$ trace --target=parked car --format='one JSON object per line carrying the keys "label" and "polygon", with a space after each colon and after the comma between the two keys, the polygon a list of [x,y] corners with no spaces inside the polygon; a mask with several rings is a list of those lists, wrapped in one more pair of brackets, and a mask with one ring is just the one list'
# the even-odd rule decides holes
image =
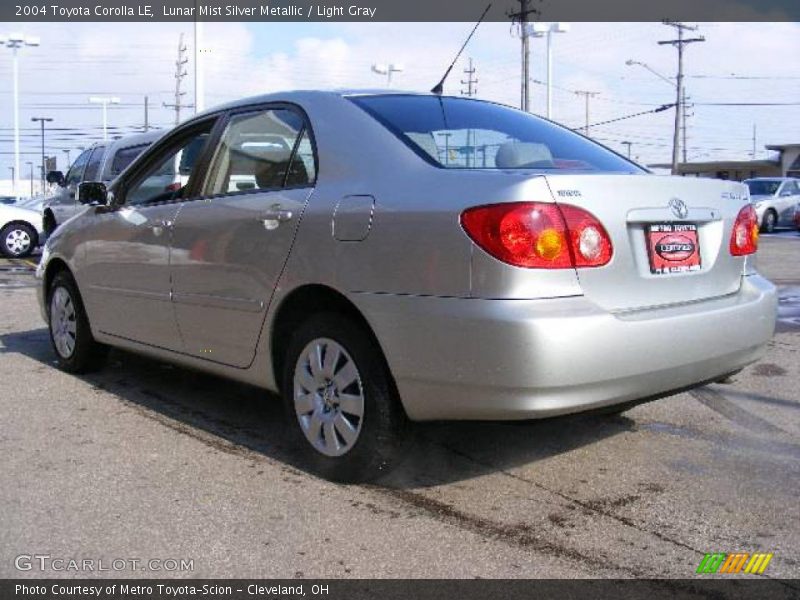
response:
{"label": "parked car", "polygon": [[5,205],[18,203],[19,197],[15,196],[10,196],[2,195],[4,196],[0,196],[0,204],[5,204]]}
{"label": "parked car", "polygon": [[[313,470],[335,480],[365,480],[382,474],[404,454],[409,420],[540,418],[651,399],[724,378],[761,357],[775,329],[776,288],[754,270],[758,223],[745,186],[729,181],[653,176],[625,158],[587,138],[528,113],[484,101],[431,95],[294,92],[247,99],[198,115],[154,143],[112,185],[81,183],[78,199],[91,207],[55,232],[45,245],[39,270],[41,304],[59,367],[75,373],[99,367],[108,346],[116,346],[282,392],[295,435]],[[178,189],[164,191],[155,185],[165,164],[182,164],[187,178]]]}
{"label": "parked car", "polygon": [[4,256],[10,258],[23,258],[29,256],[39,245],[43,232],[41,210],[29,201],[22,200],[14,204],[0,204],[0,252]]}
{"label": "parked car", "polygon": [[164,133],[162,130],[154,130],[149,132],[123,137],[114,141],[95,144],[80,154],[71,165],[66,175],[59,171],[52,171],[47,174],[48,183],[57,184],[58,188],[45,202],[43,210],[44,227],[48,235],[58,226],[85,208],[76,200],[77,185],[83,181],[100,181],[109,183],[125,169],[139,154]]}
{"label": "parked car", "polygon": [[800,180],[793,178],[754,178],[743,181],[750,189],[751,202],[754,204],[762,232],[772,233],[776,227],[789,227],[793,226],[794,208],[800,200]]}
{"label": "parked car", "polygon": [[794,218],[794,224],[798,231],[799,233],[800,231],[800,203],[797,203],[799,204],[795,207]]}

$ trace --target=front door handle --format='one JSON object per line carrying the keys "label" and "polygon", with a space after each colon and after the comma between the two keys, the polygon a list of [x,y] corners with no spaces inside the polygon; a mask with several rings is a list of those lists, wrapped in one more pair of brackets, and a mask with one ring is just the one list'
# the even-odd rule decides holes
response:
{"label": "front door handle", "polygon": [[152,230],[154,235],[158,237],[162,235],[165,230],[172,230],[174,226],[174,222],[167,219],[163,219],[152,226]]}
{"label": "front door handle", "polygon": [[290,210],[283,209],[278,205],[272,207],[269,211],[265,212],[261,218],[264,228],[268,230],[274,230],[282,223],[290,221],[293,217],[293,212]]}

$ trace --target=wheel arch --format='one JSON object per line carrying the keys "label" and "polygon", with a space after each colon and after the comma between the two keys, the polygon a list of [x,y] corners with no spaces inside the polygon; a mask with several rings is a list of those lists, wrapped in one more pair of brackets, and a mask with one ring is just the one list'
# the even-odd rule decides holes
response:
{"label": "wheel arch", "polygon": [[393,384],[394,380],[383,349],[371,325],[357,306],[342,293],[328,286],[320,284],[307,284],[292,290],[280,303],[272,319],[272,326],[270,336],[270,355],[274,376],[278,389],[282,389],[282,383],[285,355],[292,333],[301,322],[313,314],[324,312],[339,313],[352,319],[359,325],[380,351],[382,359]]}

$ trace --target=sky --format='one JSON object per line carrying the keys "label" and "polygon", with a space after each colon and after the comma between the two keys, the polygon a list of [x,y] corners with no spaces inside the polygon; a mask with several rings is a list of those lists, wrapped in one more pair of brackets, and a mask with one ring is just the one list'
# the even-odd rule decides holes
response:
{"label": "sky", "polygon": [[[149,124],[168,128],[174,124],[175,112],[163,104],[174,104],[175,66],[180,34],[184,33],[189,61],[183,81],[184,103],[193,103],[193,27],[191,23],[39,23],[13,25],[14,30],[41,37],[41,46],[20,51],[20,116],[23,177],[29,176],[27,161],[40,164],[40,134],[31,117],[53,117],[45,142],[45,153],[57,156],[59,168],[64,168],[67,152],[73,160],[81,147],[102,139],[102,108],[88,103],[89,95],[119,96],[121,103],[108,109],[113,134],[140,131],[144,121],[144,96],[149,96]],[[404,70],[393,75],[392,88],[426,92],[439,80],[473,25],[463,23],[206,23],[203,48],[206,59],[206,107],[246,96],[291,89],[372,88],[386,86],[386,78],[370,71],[373,63],[399,63]],[[687,152],[689,161],[752,158],[754,129],[756,158],[768,158],[764,145],[800,141],[800,23],[702,23],[698,31],[707,41],[690,45],[685,52],[686,86],[690,101]],[[674,38],[674,29],[658,23],[570,23],[570,32],[553,35],[553,119],[575,129],[585,124],[585,103],[575,90],[598,92],[590,102],[590,135],[619,152],[628,153],[622,142],[631,142],[631,156],[643,164],[670,162],[674,112],[650,113],[605,124],[599,123],[647,111],[674,100],[674,87],[641,66],[626,66],[627,59],[643,62],[666,78],[675,77],[677,52],[656,42]],[[445,85],[445,93],[460,95],[469,57],[477,70],[477,97],[520,106],[520,39],[510,23],[483,23]],[[2,47],[0,63],[0,179],[10,178],[13,163],[12,52]],[[532,112],[545,114],[546,40],[531,39]],[[765,102],[775,106],[714,106]],[[10,33],[12,24],[0,23],[0,33]],[[183,119],[193,114],[190,107],[182,112]]]}

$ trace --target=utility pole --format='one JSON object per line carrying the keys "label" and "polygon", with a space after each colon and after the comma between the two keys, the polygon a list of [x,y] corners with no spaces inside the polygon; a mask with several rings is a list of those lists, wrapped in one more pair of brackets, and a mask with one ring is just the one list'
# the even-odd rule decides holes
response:
{"label": "utility pole", "polygon": [[33,122],[39,122],[41,126],[41,178],[42,190],[46,189],[45,188],[45,123],[54,121],[52,118],[44,117],[32,117],[31,120]]}
{"label": "utility pole", "polygon": [[68,169],[69,169],[70,163],[70,149],[63,149],[62,151],[65,153],[66,157],[66,165],[65,174]]}
{"label": "utility pole", "polygon": [[694,106],[687,104],[688,95],[687,97],[685,86],[683,90],[682,101],[683,108],[682,113],[682,153],[683,163],[687,163],[687,151],[688,153],[687,136],[688,126],[687,121],[688,117],[694,116],[694,114],[689,114],[686,109]]}
{"label": "utility pole", "polygon": [[[179,124],[181,109],[194,106],[182,104],[182,97],[187,93],[181,90],[182,80],[188,75],[184,67],[188,61],[186,54],[187,47],[185,45],[183,39],[183,33],[181,33],[179,39],[177,61],[176,59],[175,84],[174,104],[162,104],[166,108],[172,108],[175,112],[175,125]],[[196,103],[200,90],[199,85],[196,80],[195,87]],[[197,79],[199,71],[197,65],[195,65],[195,75]],[[199,56],[199,52],[196,47],[195,52],[197,61]],[[196,45],[197,43],[197,34],[196,36]]]}
{"label": "utility pole", "polygon": [[[476,69],[473,64],[473,60],[470,56],[469,61],[469,67],[464,69],[464,73],[466,76],[466,82],[463,78],[460,83],[467,86],[466,90],[462,89],[461,94],[468,97],[471,97],[477,94],[477,87],[478,79],[475,77]],[[472,140],[473,136],[473,131],[469,128],[466,133],[466,166],[470,167],[475,160],[474,149]]]}
{"label": "utility pole", "polygon": [[684,47],[688,44],[706,41],[702,35],[694,38],[688,38],[684,37],[685,31],[697,31],[697,26],[689,26],[680,22],[668,21],[664,21],[665,25],[675,28],[678,33],[678,39],[659,41],[658,45],[671,45],[678,49],[678,68],[676,80],[676,97],[675,116],[673,136],[672,169],[672,175],[678,174],[679,147],[680,143],[679,135],[681,123],[681,118],[684,108],[683,104],[685,100],[683,88],[683,59]]}
{"label": "utility pole", "polygon": [[520,3],[520,8],[519,12],[509,13],[508,17],[515,23],[519,25],[521,44],[521,93],[520,108],[529,113],[530,103],[530,45],[529,43],[530,33],[528,25],[529,21],[529,16],[532,14],[538,15],[540,11],[530,8],[530,0],[516,0]]}
{"label": "utility pole", "polygon": [[596,92],[579,90],[574,92],[576,95],[583,96],[585,100],[585,120],[584,135],[589,136],[589,124],[590,122],[589,117],[590,113],[589,108],[590,98],[599,95],[599,92]]}
{"label": "utility pole", "polygon": [[631,150],[632,142],[628,141],[622,141],[621,144],[627,147],[627,158],[630,159],[631,157]]}
{"label": "utility pole", "polygon": [[144,132],[149,131],[149,98],[146,94],[144,97]]}
{"label": "utility pole", "polygon": [[757,126],[754,122],[753,126],[752,149],[752,159],[755,160],[757,151],[756,149],[757,147]]}
{"label": "utility pole", "polygon": [[476,70],[473,64],[473,59],[469,57],[469,67],[464,69],[464,73],[466,77],[466,81],[462,79],[461,84],[467,86],[466,90],[461,89],[461,94],[466,96],[471,97],[477,94],[477,87],[478,80],[475,76]]}
{"label": "utility pole", "polygon": [[16,183],[16,174],[15,167],[10,165],[9,169],[11,170],[12,188],[12,195],[16,195],[17,194],[16,189],[17,188]]}

